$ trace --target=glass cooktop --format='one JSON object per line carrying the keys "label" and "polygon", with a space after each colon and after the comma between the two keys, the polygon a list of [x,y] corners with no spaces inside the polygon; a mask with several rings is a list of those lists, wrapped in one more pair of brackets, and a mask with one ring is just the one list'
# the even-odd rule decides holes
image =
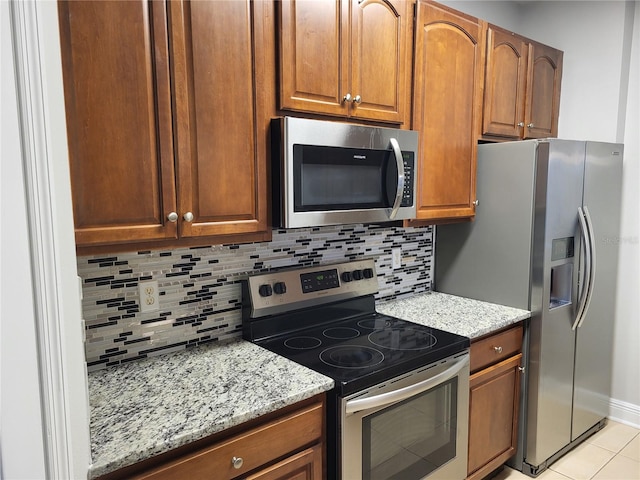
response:
{"label": "glass cooktop", "polygon": [[463,350],[469,347],[469,339],[455,334],[377,313],[372,313],[361,316],[333,322],[256,342],[260,346],[334,379],[336,386],[342,394],[350,393],[376,384],[395,376],[438,361]]}

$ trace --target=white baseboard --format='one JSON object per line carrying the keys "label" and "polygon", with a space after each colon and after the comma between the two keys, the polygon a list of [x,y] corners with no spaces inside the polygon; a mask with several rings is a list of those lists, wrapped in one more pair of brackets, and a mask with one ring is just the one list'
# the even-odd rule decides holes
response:
{"label": "white baseboard", "polygon": [[640,429],[640,405],[636,405],[616,399],[610,399],[609,404],[609,418],[614,421],[628,425]]}

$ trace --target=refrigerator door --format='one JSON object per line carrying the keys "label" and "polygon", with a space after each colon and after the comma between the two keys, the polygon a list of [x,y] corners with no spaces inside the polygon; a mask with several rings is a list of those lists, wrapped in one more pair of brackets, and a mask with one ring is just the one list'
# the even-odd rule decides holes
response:
{"label": "refrigerator door", "polygon": [[546,177],[536,177],[536,184],[546,183],[547,190],[544,205],[536,205],[536,216],[542,216],[543,220],[537,219],[534,234],[534,254],[538,245],[543,242],[542,252],[533,258],[533,271],[542,271],[542,287],[538,291],[539,298],[532,297],[532,304],[539,302],[542,307],[539,315],[532,316],[530,326],[529,371],[525,462],[534,466],[540,465],[571,442],[571,437],[575,336],[572,326],[576,315],[578,288],[577,284],[579,260],[578,255],[581,249],[578,219],[578,208],[582,206],[585,142],[558,140],[549,140],[548,158],[538,158],[538,163],[547,162],[548,170]]}
{"label": "refrigerator door", "polygon": [[608,415],[611,372],[615,294],[616,288],[620,218],[623,146],[619,144],[588,142],[586,146],[586,156],[583,204],[589,213],[592,221],[595,250],[595,263],[593,291],[590,304],[583,321],[576,330],[576,345],[574,387],[574,404],[572,434],[573,441]]}
{"label": "refrigerator door", "polygon": [[438,226],[436,231],[435,290],[442,292],[528,310],[530,306],[531,261],[533,230],[534,194],[538,140],[478,145],[477,190],[478,205],[474,222]]}

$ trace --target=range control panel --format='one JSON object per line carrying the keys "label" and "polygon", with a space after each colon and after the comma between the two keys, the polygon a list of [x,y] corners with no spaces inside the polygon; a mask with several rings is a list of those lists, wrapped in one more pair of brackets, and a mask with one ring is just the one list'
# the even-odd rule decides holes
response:
{"label": "range control panel", "polygon": [[251,317],[255,318],[267,315],[282,313],[296,309],[377,293],[378,289],[378,282],[375,270],[375,259],[364,259],[345,263],[284,270],[251,276],[247,281],[251,304]]}

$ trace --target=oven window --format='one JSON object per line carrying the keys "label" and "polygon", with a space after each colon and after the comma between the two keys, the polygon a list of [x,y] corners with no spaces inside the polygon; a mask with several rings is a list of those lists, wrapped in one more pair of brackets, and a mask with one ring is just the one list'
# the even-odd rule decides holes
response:
{"label": "oven window", "polygon": [[420,479],[456,457],[457,378],[453,378],[439,386],[363,418],[362,422],[363,456],[363,480],[391,479],[406,480]]}

